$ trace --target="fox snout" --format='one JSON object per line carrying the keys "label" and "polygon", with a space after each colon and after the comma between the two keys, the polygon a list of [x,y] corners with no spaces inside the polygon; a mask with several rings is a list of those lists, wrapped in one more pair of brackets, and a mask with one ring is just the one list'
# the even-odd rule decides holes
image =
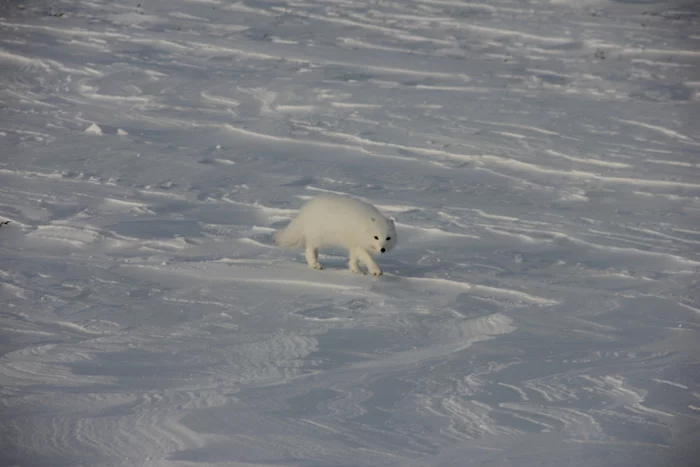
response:
{"label": "fox snout", "polygon": [[382,254],[383,253],[387,250],[386,249],[382,247],[380,250]]}

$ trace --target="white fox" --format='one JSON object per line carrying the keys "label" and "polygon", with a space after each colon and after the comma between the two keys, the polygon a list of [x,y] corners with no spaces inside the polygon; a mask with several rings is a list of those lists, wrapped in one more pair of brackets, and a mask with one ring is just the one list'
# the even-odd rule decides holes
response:
{"label": "white fox", "polygon": [[349,196],[333,195],[322,195],[313,199],[303,206],[296,218],[284,229],[275,232],[275,239],[278,246],[289,248],[305,246],[307,262],[310,268],[319,269],[323,268],[317,259],[319,248],[332,246],[346,248],[349,253],[349,268],[352,272],[362,274],[358,261],[362,261],[372,275],[379,276],[382,272],[371,255],[384,253],[391,250],[397,244],[397,236],[393,220],[386,217],[372,205]]}

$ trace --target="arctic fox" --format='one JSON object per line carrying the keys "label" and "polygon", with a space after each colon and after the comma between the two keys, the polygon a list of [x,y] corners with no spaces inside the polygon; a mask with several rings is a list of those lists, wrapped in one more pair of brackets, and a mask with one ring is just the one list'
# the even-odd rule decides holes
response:
{"label": "arctic fox", "polygon": [[373,275],[378,276],[383,273],[372,258],[372,254],[384,253],[392,249],[398,243],[394,222],[380,213],[373,205],[348,196],[338,195],[322,195],[313,199],[303,206],[296,218],[284,229],[274,232],[277,245],[288,248],[305,246],[307,264],[313,269],[323,269],[317,259],[319,248],[331,246],[346,248],[349,253],[349,269],[353,272],[362,274],[357,260],[362,261]]}

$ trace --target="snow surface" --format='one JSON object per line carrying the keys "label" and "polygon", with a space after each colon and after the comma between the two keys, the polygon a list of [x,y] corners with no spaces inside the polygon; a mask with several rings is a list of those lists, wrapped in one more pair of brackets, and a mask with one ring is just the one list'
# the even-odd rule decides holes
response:
{"label": "snow surface", "polygon": [[[98,0],[8,0],[0,3],[0,221],[12,221],[0,227],[0,464],[4,466],[687,466],[700,456],[700,284],[700,9],[695,2],[576,0],[504,0],[465,2],[454,0],[144,0],[129,2]],[[325,251],[323,272],[307,269],[301,253],[275,249],[271,237],[310,197],[323,192],[346,193],[365,198],[396,219],[401,244],[378,261],[387,274],[379,279],[348,273],[344,251]]]}

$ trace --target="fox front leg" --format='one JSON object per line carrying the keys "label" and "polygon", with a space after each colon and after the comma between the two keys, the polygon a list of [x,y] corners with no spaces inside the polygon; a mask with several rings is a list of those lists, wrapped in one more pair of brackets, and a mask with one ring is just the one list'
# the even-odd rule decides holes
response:
{"label": "fox front leg", "polygon": [[369,272],[370,273],[376,276],[382,275],[382,271],[373,259],[371,255],[365,250],[361,248],[357,248],[356,253],[360,260],[366,265]]}

